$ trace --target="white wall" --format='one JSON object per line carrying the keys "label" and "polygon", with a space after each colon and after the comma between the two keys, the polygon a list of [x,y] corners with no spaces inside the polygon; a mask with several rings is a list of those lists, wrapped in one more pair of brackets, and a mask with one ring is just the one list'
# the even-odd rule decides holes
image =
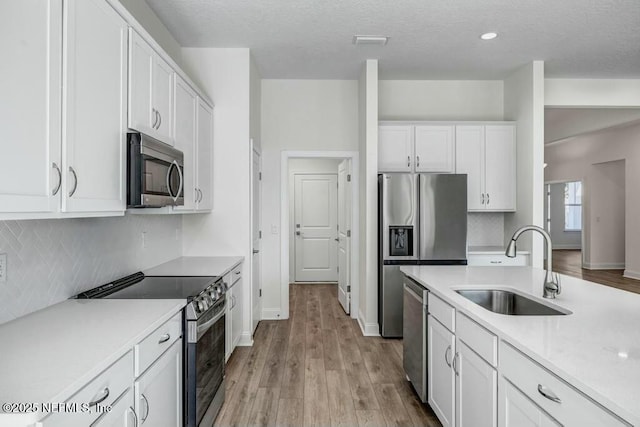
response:
{"label": "white wall", "polygon": [[503,120],[503,82],[486,80],[478,81],[413,80],[380,80],[379,85],[379,120]]}
{"label": "white wall", "polygon": [[182,64],[181,52],[181,48],[177,41],[167,28],[144,0],[118,0],[131,14],[169,55],[178,64]]}
{"label": "white wall", "polygon": [[214,206],[211,214],[183,215],[183,250],[185,256],[244,256],[243,277],[244,294],[243,309],[243,327],[242,344],[250,344],[251,271],[250,264],[252,252],[250,212],[250,54],[247,48],[184,48],[182,54],[186,70],[211,98],[215,104],[214,112],[213,173],[213,192]]}
{"label": "white wall", "polygon": [[363,331],[367,335],[379,335],[378,312],[378,282],[377,195],[378,141],[378,110],[379,106],[378,87],[378,60],[367,60],[364,64],[358,83],[358,113],[360,164],[360,185],[359,194],[360,202],[360,275],[360,298],[358,310],[358,320]]}
{"label": "white wall", "polygon": [[[505,79],[504,86],[504,120],[517,121],[517,200],[516,213],[505,213],[505,240],[510,239],[514,231],[521,226],[533,224],[543,227],[544,199],[544,69],[544,64],[541,60],[533,62],[517,70]],[[531,233],[520,238],[518,247],[531,251],[531,265],[535,267],[542,267],[543,251],[543,240],[541,236],[536,236],[532,240]]]}
{"label": "white wall", "polygon": [[[64,300],[81,292],[133,273],[165,262],[181,255],[182,224],[180,216],[146,215],[126,215],[126,217],[13,221],[0,221],[0,253],[7,253],[7,282],[0,284],[0,324]],[[145,232],[145,244],[143,248],[142,237]]]}
{"label": "white wall", "polygon": [[262,101],[261,103],[262,81],[259,71],[252,56],[251,55],[250,62],[250,137],[253,139],[255,146],[260,147],[261,143],[261,113]]}
{"label": "white wall", "polygon": [[552,142],[579,135],[629,123],[630,121],[640,120],[640,108],[545,108],[545,143]]}
{"label": "white wall", "polygon": [[[640,182],[640,124],[635,124],[630,126],[606,130],[592,134],[576,137],[561,143],[548,145],[545,151],[545,161],[549,164],[545,170],[545,181],[556,181],[582,180],[584,185],[583,192],[583,202],[585,206],[585,223],[589,223],[591,217],[595,218],[601,214],[601,210],[610,208],[610,206],[597,202],[591,203],[590,192],[594,178],[598,180],[597,169],[592,165],[621,160],[625,160],[625,275],[640,279],[640,222],[636,219],[640,218],[640,194],[637,190]],[[585,241],[589,238],[585,229]]]}
{"label": "white wall", "polygon": [[285,230],[280,230],[281,212],[281,151],[358,151],[358,88],[356,80],[272,80],[266,79],[262,81],[261,137],[263,178],[262,183],[262,198],[263,202],[262,219],[263,237],[261,250],[263,254],[262,263],[263,311],[270,313],[279,312],[283,306],[281,299],[281,258],[280,239],[288,239],[289,233]]}
{"label": "white wall", "polygon": [[640,79],[545,79],[544,100],[545,106],[568,107],[572,106],[583,107],[640,107]]}
{"label": "white wall", "polygon": [[287,232],[289,236],[289,273],[290,281],[293,282],[295,278],[295,220],[295,174],[337,174],[339,165],[342,160],[336,159],[296,159],[294,158],[289,160],[289,164],[288,168],[289,174],[289,193],[290,197],[289,210],[290,226]]}
{"label": "white wall", "polygon": [[[550,228],[549,232],[552,240],[554,249],[582,249],[582,231],[565,231],[565,207],[564,203],[565,199],[565,183],[555,183],[550,185]],[[545,222],[547,219],[547,202],[545,199]]]}

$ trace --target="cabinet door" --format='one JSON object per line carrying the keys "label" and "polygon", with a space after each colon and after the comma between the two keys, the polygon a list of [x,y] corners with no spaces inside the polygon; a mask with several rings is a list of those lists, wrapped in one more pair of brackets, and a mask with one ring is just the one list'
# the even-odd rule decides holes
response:
{"label": "cabinet door", "polygon": [[130,388],[127,392],[122,395],[112,406],[110,411],[102,415],[91,427],[133,427],[137,426],[137,415],[134,410],[133,390]]}
{"label": "cabinet door", "polygon": [[233,303],[234,295],[233,288],[231,288],[231,272],[225,275],[223,280],[226,285],[229,286],[225,294],[225,340],[225,363],[229,358],[233,350],[232,334],[233,324]]}
{"label": "cabinet door", "polygon": [[198,210],[211,210],[213,207],[213,175],[212,171],[213,163],[213,112],[209,106],[202,100],[198,97],[197,113],[196,117],[197,129],[196,137],[197,141],[197,181],[196,188],[198,188],[200,195],[197,206]]}
{"label": "cabinet door", "polygon": [[485,211],[484,182],[485,177],[484,168],[485,164],[484,159],[484,126],[456,126],[456,174],[467,174],[468,211]]}
{"label": "cabinet door", "polygon": [[232,324],[232,351],[237,345],[239,343],[242,331],[243,305],[243,279],[241,278],[233,285],[233,289],[232,316],[233,317]]}
{"label": "cabinet door", "polygon": [[153,135],[158,139],[170,145],[174,145],[172,128],[173,124],[172,120],[173,108],[174,71],[164,60],[154,53],[154,59],[152,67],[152,105],[157,114],[157,119],[155,127],[156,131]]}
{"label": "cabinet door", "polygon": [[196,190],[196,148],[195,141],[197,96],[191,87],[180,77],[176,75],[175,84],[175,106],[173,118],[174,120],[174,137],[175,147],[184,153],[184,206],[178,206],[173,209],[180,210],[191,210],[195,209],[195,202],[198,197]]}
{"label": "cabinet door", "polygon": [[431,407],[444,427],[454,427],[455,375],[452,366],[452,361],[455,354],[455,336],[429,314],[428,320],[428,402]]}
{"label": "cabinet door", "polygon": [[457,350],[455,367],[456,375],[456,427],[497,427],[497,372],[492,366],[481,358],[466,345],[458,339],[456,343]]}
{"label": "cabinet door", "polygon": [[453,173],[455,170],[455,153],[454,126],[415,126],[415,172]]}
{"label": "cabinet door", "polygon": [[499,427],[557,427],[561,425],[543,411],[502,376],[499,391]]}
{"label": "cabinet door", "polygon": [[127,63],[127,39],[128,25],[105,0],[71,0],[66,2],[65,36],[63,108],[65,112],[63,119],[63,156],[64,160],[63,181],[63,210],[70,212],[101,212],[125,211],[125,167]]}
{"label": "cabinet door", "polygon": [[413,145],[413,126],[386,126],[379,126],[378,159],[378,172],[411,172],[413,167],[413,160],[414,156]]}
{"label": "cabinet door", "polygon": [[0,64],[0,154],[0,213],[2,219],[9,219],[7,212],[54,212],[59,210],[60,175],[57,168],[61,168],[60,158],[61,92],[62,24],[62,0],[14,0],[0,2],[0,25],[2,32],[0,39],[0,49],[5,59]]}
{"label": "cabinet door", "polygon": [[129,128],[148,134],[152,134],[157,118],[154,113],[152,105],[152,71],[155,55],[154,51],[142,37],[132,29],[129,29],[129,73],[128,124]]}
{"label": "cabinet door", "polygon": [[515,129],[514,125],[490,125],[485,127],[485,179],[486,209],[496,211],[511,211],[516,209],[516,150]]}
{"label": "cabinet door", "polygon": [[141,424],[154,427],[178,427],[182,425],[182,338],[173,344],[147,371],[138,378],[134,385],[135,393],[135,409]]}

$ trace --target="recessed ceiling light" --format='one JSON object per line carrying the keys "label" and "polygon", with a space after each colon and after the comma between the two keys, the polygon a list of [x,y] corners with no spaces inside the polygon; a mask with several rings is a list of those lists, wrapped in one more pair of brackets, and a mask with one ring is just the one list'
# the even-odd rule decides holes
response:
{"label": "recessed ceiling light", "polygon": [[488,32],[483,34],[479,37],[483,40],[490,40],[494,39],[499,35],[495,32]]}
{"label": "recessed ceiling light", "polygon": [[384,36],[364,35],[355,35],[352,42],[356,45],[378,45],[383,46],[387,44],[389,37]]}

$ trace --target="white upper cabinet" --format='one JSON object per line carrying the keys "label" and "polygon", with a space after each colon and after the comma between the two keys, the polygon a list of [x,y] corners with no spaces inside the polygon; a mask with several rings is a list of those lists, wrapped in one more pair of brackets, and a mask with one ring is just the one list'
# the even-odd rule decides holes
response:
{"label": "white upper cabinet", "polygon": [[413,126],[395,125],[385,125],[379,127],[378,158],[378,168],[379,172],[411,172],[413,167],[414,159]]}
{"label": "white upper cabinet", "polygon": [[213,161],[213,110],[200,98],[198,98],[196,116],[197,130],[196,134],[197,148],[197,179],[196,188],[199,196],[196,200],[197,206],[197,210],[211,210],[213,207],[213,173],[212,169]]}
{"label": "white upper cabinet", "polygon": [[456,126],[456,173],[468,174],[468,211],[516,211],[516,130],[514,124],[497,124],[495,125],[464,125]]}
{"label": "white upper cabinet", "polygon": [[415,172],[421,172],[444,173],[453,173],[455,170],[455,151],[454,126],[428,125],[430,126],[415,126]]}
{"label": "white upper cabinet", "polygon": [[196,118],[197,96],[191,87],[180,77],[176,75],[175,87],[174,132],[175,147],[184,153],[184,206],[177,206],[173,209],[180,210],[193,210],[196,206],[196,201],[199,197],[196,188],[197,173],[196,152]]}
{"label": "white upper cabinet", "polygon": [[130,28],[129,55],[129,111],[128,120],[129,128],[140,131],[168,144],[173,145],[173,89],[174,71],[134,29]]}
{"label": "white upper cabinet", "polygon": [[67,0],[65,10],[65,50],[63,72],[64,76],[63,111],[63,171],[62,176],[63,208],[64,212],[89,212],[122,211],[126,208],[125,184],[126,106],[127,72],[127,23],[103,0]]}
{"label": "white upper cabinet", "polygon": [[62,0],[21,0],[17,1],[1,1],[0,6],[0,25],[2,32],[0,39],[0,50],[6,60],[0,61],[0,94],[0,190],[0,219],[15,217],[8,213],[47,213],[56,212],[60,209],[61,131],[60,127],[61,101],[62,20]]}

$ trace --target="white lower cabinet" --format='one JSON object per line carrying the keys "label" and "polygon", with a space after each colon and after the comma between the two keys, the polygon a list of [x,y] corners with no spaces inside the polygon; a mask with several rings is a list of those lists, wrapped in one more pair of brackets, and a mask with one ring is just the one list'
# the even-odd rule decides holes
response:
{"label": "white lower cabinet", "polygon": [[457,351],[454,365],[456,376],[456,427],[497,427],[497,370],[479,356],[458,338],[456,344]]}
{"label": "white lower cabinet", "polygon": [[133,390],[130,388],[127,392],[118,399],[112,406],[109,412],[104,413],[91,427],[135,427],[137,424],[137,417],[134,408]]}
{"label": "white lower cabinet", "polygon": [[455,387],[455,375],[452,364],[455,353],[455,336],[431,315],[428,315],[428,402],[431,407],[444,427],[451,427],[455,426],[454,419]]}
{"label": "white lower cabinet", "polygon": [[500,412],[499,425],[503,427],[557,427],[561,425],[543,411],[508,381],[502,377],[500,385]]}
{"label": "white lower cabinet", "polygon": [[182,426],[182,338],[173,344],[151,367],[136,380],[134,385],[135,395],[135,411],[139,420],[139,425],[145,425],[156,427],[177,427]]}
{"label": "white lower cabinet", "polygon": [[226,294],[225,351],[225,361],[227,361],[233,352],[239,341],[242,330],[242,306],[243,284],[241,272],[242,270],[242,262],[225,276],[224,280],[229,287]]}

